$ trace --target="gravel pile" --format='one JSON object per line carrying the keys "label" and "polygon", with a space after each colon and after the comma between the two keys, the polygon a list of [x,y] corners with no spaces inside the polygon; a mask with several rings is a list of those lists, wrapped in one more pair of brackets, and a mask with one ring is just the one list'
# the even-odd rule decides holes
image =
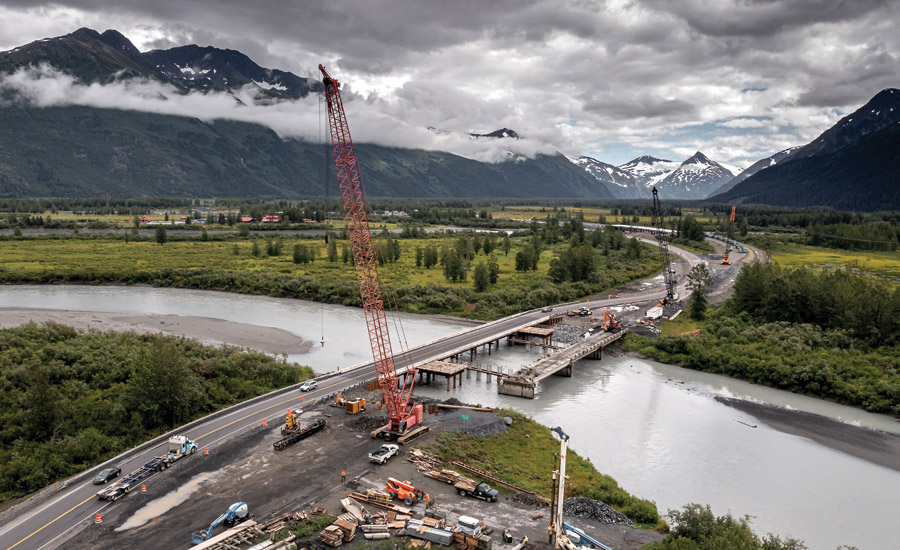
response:
{"label": "gravel pile", "polygon": [[583,327],[562,324],[558,324],[554,333],[553,338],[555,344],[560,345],[569,344],[582,336],[588,330]]}
{"label": "gravel pile", "polygon": [[615,525],[625,525],[633,527],[634,523],[624,515],[603,502],[583,497],[573,497],[565,500],[563,504],[563,512],[565,516],[569,516],[594,520],[601,523]]}
{"label": "gravel pile", "polygon": [[[442,409],[440,415],[440,424],[448,430],[459,431],[464,431],[471,435],[481,437],[495,435],[506,431],[509,428],[502,418],[493,413],[474,411],[466,409]],[[463,420],[461,416],[467,416],[470,420]]]}

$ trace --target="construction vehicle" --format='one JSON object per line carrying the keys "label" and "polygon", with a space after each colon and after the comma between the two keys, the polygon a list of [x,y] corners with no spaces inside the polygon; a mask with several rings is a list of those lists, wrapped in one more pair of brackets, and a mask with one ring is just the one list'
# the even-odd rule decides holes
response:
{"label": "construction vehicle", "polygon": [[329,406],[336,407],[345,407],[345,400],[342,393],[337,392]]}
{"label": "construction vehicle", "polygon": [[454,486],[460,496],[470,496],[492,502],[496,502],[498,498],[499,492],[485,483],[476,484],[469,482],[462,481],[455,484]]}
{"label": "construction vehicle", "polygon": [[604,319],[601,325],[602,330],[609,332],[618,332],[621,330],[622,326],[621,322],[616,321],[613,314],[608,310],[604,310]]}
{"label": "construction vehicle", "polygon": [[289,410],[285,418],[285,424],[281,430],[281,434],[284,436],[297,431],[301,425],[299,419],[299,413],[293,410]]}
{"label": "construction vehicle", "polygon": [[369,454],[368,456],[371,462],[379,464],[384,464],[389,459],[399,453],[399,446],[394,444],[384,444],[377,450]]}
{"label": "construction vehicle", "polygon": [[409,402],[417,372],[414,367],[408,366],[402,376],[398,375],[393,354],[381,285],[377,270],[378,262],[370,229],[358,161],[340,95],[340,83],[329,75],[320,63],[319,68],[323,78],[332,148],[332,157],[335,165],[348,236],[350,241],[360,294],[364,310],[377,378],[389,419],[388,424],[372,433],[377,437],[396,437],[401,443],[424,433],[428,428],[423,426],[412,428],[422,420],[422,408]]}
{"label": "construction vehicle", "polygon": [[578,315],[581,316],[589,316],[593,313],[591,309],[587,307],[580,307],[578,310]]}
{"label": "construction vehicle", "polygon": [[725,245],[725,252],[724,252],[721,264],[724,265],[730,265],[730,259],[729,257],[731,250],[734,235],[735,213],[736,208],[733,204],[727,230],[727,237]]}
{"label": "construction vehicle", "polygon": [[248,506],[245,502],[238,502],[231,505],[228,510],[213,521],[206,530],[194,531],[192,534],[192,544],[199,544],[209,539],[212,535],[213,530],[220,525],[224,525],[226,528],[230,528],[251,518]]}
{"label": "construction vehicle", "polygon": [[96,493],[100,500],[114,501],[125,495],[133,488],[138,486],[140,481],[153,474],[162,471],[181,459],[196,452],[198,444],[184,436],[173,436],[168,439],[166,454],[152,459],[139,468],[116,483]]}
{"label": "construction vehicle", "polygon": [[406,506],[411,506],[423,499],[429,504],[431,501],[430,496],[426,493],[413,487],[409,481],[400,481],[394,478],[388,478],[386,485],[385,491],[393,501],[394,498],[402,500]]}
{"label": "construction vehicle", "polygon": [[365,399],[355,399],[351,400],[345,401],[345,410],[346,414],[353,415],[357,414],[366,410],[366,403]]}
{"label": "construction vehicle", "polygon": [[676,284],[675,277],[675,272],[671,265],[668,248],[667,239],[667,231],[664,226],[665,225],[663,211],[658,196],[658,191],[654,186],[652,190],[653,200],[653,220],[656,231],[656,237],[659,245],[660,257],[662,262],[664,282],[666,291],[665,297],[661,300],[663,304],[673,303],[678,300],[678,296],[675,291]]}
{"label": "construction vehicle", "polygon": [[304,425],[298,422],[298,427],[291,431],[283,431],[284,437],[273,444],[274,450],[279,451],[284,449],[324,429],[327,422],[323,419],[317,419],[311,423]]}

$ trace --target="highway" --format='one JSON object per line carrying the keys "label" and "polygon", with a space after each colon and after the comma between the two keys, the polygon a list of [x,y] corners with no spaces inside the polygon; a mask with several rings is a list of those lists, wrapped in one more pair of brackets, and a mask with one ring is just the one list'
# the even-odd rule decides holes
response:
{"label": "highway", "polygon": [[[86,522],[93,522],[96,514],[115,503],[97,500],[96,492],[106,486],[91,484],[91,477],[103,466],[97,466],[81,481],[47,498],[34,498],[32,503],[0,527],[0,550],[42,550],[56,547],[66,535]],[[367,363],[347,371],[319,377],[319,389],[305,393],[295,388],[278,392],[264,399],[232,407],[226,414],[215,413],[194,424],[192,428],[177,432],[197,442],[201,454],[207,446],[213,453],[216,444],[243,431],[260,425],[264,419],[281,422],[288,409],[302,406],[300,399],[309,400],[332,394],[376,376],[373,364]],[[497,339],[515,327],[547,317],[546,313],[536,309],[469,329],[443,339],[411,349],[397,363],[398,367],[420,363],[444,356],[450,351],[465,347],[481,341]],[[167,445],[163,443],[148,449],[129,451],[107,465],[120,465],[124,473],[132,472],[154,457],[165,454]],[[658,302],[665,294],[664,290],[638,295],[630,295],[578,304],[592,309],[624,304]],[[700,258],[689,252],[670,246],[670,251],[680,256],[692,266],[702,262]],[[683,281],[676,291],[684,298],[686,290]],[[165,470],[155,475],[167,475]],[[183,460],[194,460],[193,456]],[[644,241],[652,244],[656,241]]]}

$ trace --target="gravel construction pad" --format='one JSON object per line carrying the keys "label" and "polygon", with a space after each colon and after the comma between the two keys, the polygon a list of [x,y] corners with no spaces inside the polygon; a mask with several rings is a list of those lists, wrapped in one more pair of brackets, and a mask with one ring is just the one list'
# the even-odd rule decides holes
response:
{"label": "gravel construction pad", "polygon": [[563,504],[563,513],[566,516],[590,519],[605,524],[634,526],[633,522],[621,513],[615,510],[608,505],[600,501],[584,497],[573,497],[565,500]]}
{"label": "gravel construction pad", "polygon": [[[440,413],[440,421],[443,428],[449,431],[464,431],[471,435],[481,437],[490,436],[505,432],[508,427],[502,418],[493,413],[474,411],[466,409],[442,409]],[[466,416],[471,420],[463,420],[461,416]]]}

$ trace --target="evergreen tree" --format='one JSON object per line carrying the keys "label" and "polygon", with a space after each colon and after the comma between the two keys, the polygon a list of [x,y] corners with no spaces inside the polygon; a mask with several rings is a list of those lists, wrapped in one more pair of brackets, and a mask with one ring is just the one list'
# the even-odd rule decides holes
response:
{"label": "evergreen tree", "polygon": [[473,277],[474,288],[476,292],[484,292],[488,287],[490,283],[490,277],[488,267],[483,262],[479,262],[474,268]]}
{"label": "evergreen tree", "polygon": [[156,229],[156,233],[155,235],[157,244],[164,245],[167,241],[167,234],[165,228],[159,225]]}

